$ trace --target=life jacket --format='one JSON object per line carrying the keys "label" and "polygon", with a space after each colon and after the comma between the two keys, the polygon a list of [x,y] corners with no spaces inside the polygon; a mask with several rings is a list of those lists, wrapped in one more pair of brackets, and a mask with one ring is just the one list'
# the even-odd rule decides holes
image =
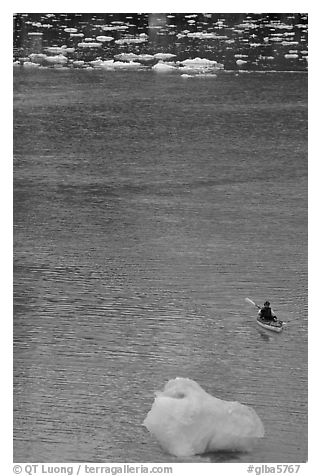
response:
{"label": "life jacket", "polygon": [[270,307],[266,308],[262,307],[264,308],[261,308],[261,310],[260,314],[262,318],[267,319],[271,319],[273,318],[271,309]]}

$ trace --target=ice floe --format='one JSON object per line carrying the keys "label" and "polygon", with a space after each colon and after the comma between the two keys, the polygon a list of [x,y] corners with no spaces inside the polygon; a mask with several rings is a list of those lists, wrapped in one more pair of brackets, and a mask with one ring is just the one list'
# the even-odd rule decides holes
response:
{"label": "ice floe", "polygon": [[[195,74],[191,70],[192,65],[184,65],[179,62],[188,58],[192,59],[202,54],[211,60],[215,59],[229,70],[301,70],[307,70],[307,56],[301,51],[307,49],[307,15],[297,13],[277,15],[265,14],[187,14],[95,14],[91,16],[84,14],[54,13],[56,14],[14,14],[15,23],[14,34],[14,61],[16,65],[20,57],[43,53],[52,56],[63,54],[69,58],[66,66],[75,67],[74,60],[85,60],[83,68],[92,68],[91,61],[106,60],[141,63],[151,69],[159,59],[166,62],[175,58],[176,64],[156,65],[155,71],[165,72],[174,71],[173,67],[182,74]],[[239,65],[231,56],[248,53],[247,64]],[[34,62],[43,66],[40,59]],[[50,35],[44,30],[51,28]],[[290,52],[295,46],[297,53]],[[104,69],[116,69],[110,67],[105,65]],[[59,68],[59,63],[52,65]],[[94,67],[99,68],[99,62]],[[193,65],[196,74],[197,67]],[[62,41],[67,44],[61,46]],[[268,56],[273,59],[266,60]]]}
{"label": "ice floe", "polygon": [[156,439],[165,451],[176,456],[188,456],[216,451],[250,451],[259,437],[264,437],[264,429],[263,424],[254,409],[236,401],[225,401],[214,397],[201,388],[195,381],[185,378],[176,378],[167,383],[162,392],[157,392],[155,400],[143,424]]}
{"label": "ice floe", "polygon": [[171,65],[161,61],[159,61],[156,65],[152,66],[152,70],[158,72],[162,73],[173,72],[176,70],[176,66]]}

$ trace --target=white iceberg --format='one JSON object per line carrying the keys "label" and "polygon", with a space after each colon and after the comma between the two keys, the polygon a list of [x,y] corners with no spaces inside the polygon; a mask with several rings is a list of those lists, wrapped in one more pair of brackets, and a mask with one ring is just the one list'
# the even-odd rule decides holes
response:
{"label": "white iceberg", "polygon": [[148,40],[144,37],[134,38],[130,38],[124,37],[126,38],[122,38],[115,41],[115,43],[119,45],[134,44],[138,44],[146,42]]}
{"label": "white iceberg", "polygon": [[219,36],[214,33],[198,32],[194,32],[196,33],[189,33],[188,32],[187,37],[193,38],[204,39],[217,39],[218,37]]}
{"label": "white iceberg", "polygon": [[286,54],[283,56],[287,59],[296,59],[300,56],[296,53],[288,53],[290,54]]}
{"label": "white iceberg", "polygon": [[186,66],[187,65],[195,65],[210,66],[214,66],[218,65],[217,61],[213,60],[208,60],[210,59],[195,57],[197,58],[191,59],[187,59],[183,61],[180,63]]}
{"label": "white iceberg", "polygon": [[68,61],[67,57],[62,54],[58,54],[60,55],[51,56],[47,56],[45,59],[46,63],[49,64],[66,64]]}
{"label": "white iceberg", "polygon": [[138,55],[138,57],[139,61],[143,62],[147,62],[147,63],[154,60],[154,56],[153,55],[145,54],[142,54]]}
{"label": "white iceberg", "polygon": [[57,47],[53,46],[55,47],[49,47],[45,48],[45,51],[48,53],[55,55],[66,55],[67,53],[67,47],[65,46]]}
{"label": "white iceberg", "polygon": [[140,55],[138,55],[134,53],[121,53],[116,55],[113,57],[117,60],[125,62],[129,62],[135,60],[135,59],[137,60],[139,56]]}
{"label": "white iceberg", "polygon": [[35,53],[31,53],[29,56],[31,62],[39,64],[43,64],[45,61],[47,57],[47,55],[39,53],[40,54]]}
{"label": "white iceberg", "polygon": [[71,62],[74,67],[83,67],[85,65],[85,61],[83,60],[75,60]]}
{"label": "white iceberg", "polygon": [[256,440],[264,436],[264,427],[259,417],[253,409],[238,402],[225,401],[214,397],[203,390],[195,381],[185,378],[175,378],[166,384],[163,392],[157,392],[155,400],[143,424],[157,440],[165,451],[176,456],[189,456],[214,451],[247,451],[251,450]]}
{"label": "white iceberg", "polygon": [[161,61],[160,60],[157,64],[152,67],[152,71],[153,70],[157,72],[171,72],[176,70],[177,69],[176,67]]}
{"label": "white iceberg", "polygon": [[138,62],[128,61],[130,62],[115,61],[113,64],[113,68],[116,69],[127,70],[131,70],[135,69],[135,70],[144,68],[143,67],[143,65],[142,65]]}
{"label": "white iceberg", "polygon": [[99,35],[101,36],[97,36],[96,39],[99,42],[109,42],[114,40],[114,37],[103,35]]}
{"label": "white iceberg", "polygon": [[203,58],[197,57],[193,59],[187,59],[179,63],[183,66],[180,66],[179,71],[182,73],[206,73],[223,69],[224,67],[223,65],[214,60],[210,60]]}
{"label": "white iceberg", "polygon": [[155,58],[161,60],[165,60],[170,59],[176,57],[176,55],[175,54],[165,53],[157,53],[153,55],[154,57]]}
{"label": "white iceberg", "polygon": [[69,27],[71,28],[67,27],[65,29],[64,27],[64,32],[71,33],[77,33],[78,30],[75,28]]}
{"label": "white iceberg", "polygon": [[114,70],[114,60],[112,59],[110,60],[108,60],[102,61],[100,67],[105,70]]}
{"label": "white iceberg", "polygon": [[36,68],[40,66],[39,63],[28,62],[24,62],[23,65],[26,68]]}
{"label": "white iceberg", "polygon": [[237,66],[241,66],[247,63],[247,61],[241,59],[237,59],[236,62]]}
{"label": "white iceberg", "polygon": [[100,48],[102,45],[102,43],[96,42],[81,42],[76,45],[80,48]]}
{"label": "white iceberg", "polygon": [[102,60],[98,58],[98,59],[90,61],[89,64],[91,67],[96,68],[101,68],[103,63],[103,60]]}

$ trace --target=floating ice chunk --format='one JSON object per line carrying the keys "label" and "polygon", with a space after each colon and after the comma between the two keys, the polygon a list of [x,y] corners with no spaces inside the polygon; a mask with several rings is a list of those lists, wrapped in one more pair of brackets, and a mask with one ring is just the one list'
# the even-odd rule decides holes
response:
{"label": "floating ice chunk", "polygon": [[117,60],[125,62],[129,62],[135,60],[135,59],[137,60],[139,56],[140,55],[138,55],[134,53],[121,53],[116,55],[113,57]]}
{"label": "floating ice chunk", "polygon": [[296,59],[298,58],[298,54],[294,53],[288,53],[290,54],[286,54],[283,56],[287,59]]}
{"label": "floating ice chunk", "polygon": [[83,67],[85,63],[85,61],[83,60],[76,60],[72,62],[73,66],[76,67]]}
{"label": "floating ice chunk", "polygon": [[141,55],[137,55],[139,60],[139,61],[147,63],[152,61],[154,60],[154,56],[149,54],[139,54]]}
{"label": "floating ice chunk", "polygon": [[114,40],[114,38],[110,36],[102,35],[98,36],[97,35],[96,40],[99,42],[109,42]]}
{"label": "floating ice chunk", "polygon": [[217,76],[217,74],[213,73],[205,73],[207,72],[204,73],[195,75],[194,77],[197,78],[216,78]]}
{"label": "floating ice chunk", "polygon": [[283,41],[282,37],[277,37],[279,36],[275,37],[272,37],[273,34],[271,34],[271,36],[270,41],[277,42],[281,42]]}
{"label": "floating ice chunk", "polygon": [[203,58],[199,58],[197,57],[193,59],[186,59],[179,64],[184,65],[179,68],[179,71],[187,74],[192,73],[206,73],[219,70],[224,68],[223,65],[214,60],[210,60]]}
{"label": "floating ice chunk", "polygon": [[101,63],[101,68],[105,70],[114,70],[114,60],[106,60]]}
{"label": "floating ice chunk", "polygon": [[77,29],[75,28],[70,28],[66,27],[68,28],[64,28],[64,32],[71,33],[77,33]]}
{"label": "floating ice chunk", "polygon": [[116,40],[115,43],[120,45],[131,44],[138,44],[146,42],[148,40],[144,37],[141,37],[137,38],[124,38]]}
{"label": "floating ice chunk", "polygon": [[152,67],[153,70],[157,72],[171,72],[176,70],[176,67],[165,63],[161,61],[160,60],[157,64]]}
{"label": "floating ice chunk", "polygon": [[145,54],[125,53],[121,53],[114,56],[115,60],[117,60],[125,62],[131,62],[137,60],[135,61],[146,62],[144,63],[154,60],[154,56],[153,55]]}
{"label": "floating ice chunk", "polygon": [[104,25],[101,27],[103,31],[115,31],[119,28],[116,26]]}
{"label": "floating ice chunk", "polygon": [[259,417],[253,409],[238,402],[223,401],[208,394],[194,381],[185,378],[175,378],[166,384],[163,392],[158,392],[152,407],[142,424],[154,435],[164,450],[171,454],[178,456],[188,456],[213,451],[229,450],[234,451],[250,451],[257,438],[264,437],[264,427]]}
{"label": "floating ice chunk", "polygon": [[155,55],[154,53],[154,58],[158,59],[159,60],[163,60],[170,59],[176,57],[176,55],[175,54],[167,53],[156,53]]}
{"label": "floating ice chunk", "polygon": [[38,53],[40,54],[35,53],[31,53],[29,56],[31,62],[35,63],[42,64],[44,63],[47,57],[45,54]]}
{"label": "floating ice chunk", "polygon": [[103,60],[99,59],[95,59],[97,60],[90,61],[89,64],[91,66],[94,68],[100,68],[102,66]]}
{"label": "floating ice chunk", "polygon": [[237,66],[242,66],[242,65],[247,63],[248,62],[241,59],[238,59],[236,62]]}
{"label": "floating ice chunk", "polygon": [[193,33],[193,32],[191,33],[187,33],[187,37],[191,38],[206,39],[219,39],[217,38],[223,39],[227,38],[226,36],[222,37],[218,37],[218,36],[216,33],[212,32],[207,33],[205,32],[197,32]]}
{"label": "floating ice chunk", "polygon": [[199,66],[184,66],[179,68],[179,72],[183,74],[190,74],[192,73],[193,75],[203,73],[206,71],[206,68]]}
{"label": "floating ice chunk", "polygon": [[[181,77],[184,78],[216,78],[217,76],[216,74],[212,73],[208,73],[201,71],[196,74],[191,74],[185,73],[181,74]],[[183,67],[182,69],[184,69]]]}
{"label": "floating ice chunk", "polygon": [[66,64],[68,61],[67,57],[62,54],[58,55],[52,56],[47,56],[45,60],[47,62],[45,63],[54,64]]}
{"label": "floating ice chunk", "polygon": [[144,67],[138,62],[128,61],[130,62],[115,61],[113,64],[113,68],[116,69],[127,70],[140,69]]}
{"label": "floating ice chunk", "polygon": [[82,43],[78,43],[78,47],[81,48],[100,48],[102,45],[102,43],[96,42],[80,42]]}
{"label": "floating ice chunk", "polygon": [[28,62],[24,62],[26,63],[23,63],[23,66],[26,68],[36,68],[40,66],[39,63]]}
{"label": "floating ice chunk", "polygon": [[54,46],[52,47],[48,47],[44,50],[48,53],[56,55],[63,54],[63,55],[67,54],[67,47],[65,46],[58,47]]}
{"label": "floating ice chunk", "polygon": [[18,60],[22,65],[24,62],[29,62],[30,60],[30,58],[28,57],[19,57]]}
{"label": "floating ice chunk", "polygon": [[216,62],[218,61],[201,58],[197,57],[193,59],[187,59],[181,62],[181,64],[186,65],[204,65],[206,66],[215,65],[219,64]]}

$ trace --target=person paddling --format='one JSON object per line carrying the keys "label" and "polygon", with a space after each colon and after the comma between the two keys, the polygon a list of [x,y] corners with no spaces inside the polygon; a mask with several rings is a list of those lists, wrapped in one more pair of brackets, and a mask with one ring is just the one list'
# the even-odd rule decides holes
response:
{"label": "person paddling", "polygon": [[272,310],[270,306],[270,302],[269,301],[265,301],[264,305],[260,310],[259,312],[259,316],[263,319],[267,321],[272,321],[276,322],[277,321],[277,317],[276,316]]}

